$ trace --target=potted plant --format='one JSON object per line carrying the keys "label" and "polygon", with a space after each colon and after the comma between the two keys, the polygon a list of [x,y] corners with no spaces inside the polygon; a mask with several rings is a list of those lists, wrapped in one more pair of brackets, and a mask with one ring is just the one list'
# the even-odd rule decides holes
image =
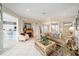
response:
{"label": "potted plant", "polygon": [[41,36],[41,41],[40,42],[44,45],[48,45],[49,43],[47,36]]}

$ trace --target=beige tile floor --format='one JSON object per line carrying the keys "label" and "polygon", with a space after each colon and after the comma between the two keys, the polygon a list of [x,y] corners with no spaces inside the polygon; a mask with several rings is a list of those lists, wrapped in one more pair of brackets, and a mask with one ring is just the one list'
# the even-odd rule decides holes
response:
{"label": "beige tile floor", "polygon": [[24,42],[19,42],[14,46],[10,49],[4,52],[1,56],[42,56],[42,54],[36,49],[34,44],[35,40],[33,39],[29,39],[28,41]]}

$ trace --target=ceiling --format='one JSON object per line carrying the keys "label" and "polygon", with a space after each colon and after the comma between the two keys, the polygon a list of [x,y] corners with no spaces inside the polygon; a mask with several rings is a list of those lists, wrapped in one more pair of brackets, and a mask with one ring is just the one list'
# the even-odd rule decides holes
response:
{"label": "ceiling", "polygon": [[67,4],[69,3],[5,3],[2,5],[10,9],[20,16],[28,18],[37,19],[39,19],[50,18],[48,17],[52,18],[50,17],[64,16],[76,16],[78,12],[79,8],[79,4],[77,3],[74,4],[72,3]]}

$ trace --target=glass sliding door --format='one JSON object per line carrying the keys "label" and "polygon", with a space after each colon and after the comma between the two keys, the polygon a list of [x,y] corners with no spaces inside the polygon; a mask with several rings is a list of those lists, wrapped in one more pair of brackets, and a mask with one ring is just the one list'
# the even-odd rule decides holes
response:
{"label": "glass sliding door", "polygon": [[9,48],[14,45],[17,41],[17,36],[18,32],[17,34],[18,28],[17,29],[18,25],[17,27],[18,22],[17,24],[18,19],[10,14],[3,12],[3,40],[4,44],[3,42],[3,48]]}
{"label": "glass sliding door", "polygon": [[0,54],[3,47],[3,28],[2,19],[3,21],[2,16],[2,5],[0,3]]}

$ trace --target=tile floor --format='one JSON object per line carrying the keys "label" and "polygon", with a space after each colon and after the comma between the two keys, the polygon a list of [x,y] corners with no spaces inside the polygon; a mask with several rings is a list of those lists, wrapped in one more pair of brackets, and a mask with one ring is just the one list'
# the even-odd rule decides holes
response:
{"label": "tile floor", "polygon": [[19,42],[14,46],[10,49],[6,51],[2,54],[0,55],[3,56],[42,56],[42,55],[35,47],[34,41],[35,43],[34,39],[30,39],[25,42]]}

